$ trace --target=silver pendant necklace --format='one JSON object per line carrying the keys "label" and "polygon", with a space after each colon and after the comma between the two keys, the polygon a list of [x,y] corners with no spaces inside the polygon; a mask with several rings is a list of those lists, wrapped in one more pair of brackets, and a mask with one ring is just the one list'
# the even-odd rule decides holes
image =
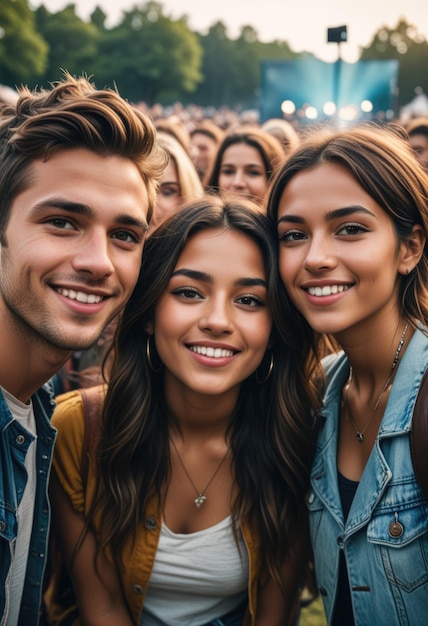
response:
{"label": "silver pendant necklace", "polygon": [[376,401],[371,415],[369,419],[362,430],[359,430],[353,418],[351,410],[348,401],[348,391],[353,379],[353,371],[351,366],[348,380],[345,386],[343,396],[344,404],[350,421],[355,433],[357,441],[360,443],[364,443],[364,434],[372,421],[375,415],[381,400],[383,396],[392,383],[392,378],[399,361],[399,357],[402,349],[409,325],[407,321],[398,344],[397,348],[388,377]]}
{"label": "silver pendant necklace", "polygon": [[214,480],[225,461],[230,451],[229,447],[226,452],[213,474],[205,487],[202,491],[199,491],[195,485],[183,461],[175,443],[171,437],[170,440],[174,448],[181,466],[189,481],[198,496],[193,500],[194,504],[198,509],[204,504],[207,499],[206,492]]}

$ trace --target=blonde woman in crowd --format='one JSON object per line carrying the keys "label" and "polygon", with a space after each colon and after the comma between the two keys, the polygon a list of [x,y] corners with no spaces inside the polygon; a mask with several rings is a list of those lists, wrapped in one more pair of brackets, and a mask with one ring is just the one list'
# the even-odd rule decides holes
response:
{"label": "blonde woman in crowd", "polygon": [[158,131],[158,139],[159,143],[169,156],[169,163],[160,181],[158,193],[157,202],[152,220],[150,224],[150,233],[165,220],[168,216],[177,211],[182,203],[201,198],[204,193],[204,189],[191,159],[180,143],[172,136],[162,131]]}

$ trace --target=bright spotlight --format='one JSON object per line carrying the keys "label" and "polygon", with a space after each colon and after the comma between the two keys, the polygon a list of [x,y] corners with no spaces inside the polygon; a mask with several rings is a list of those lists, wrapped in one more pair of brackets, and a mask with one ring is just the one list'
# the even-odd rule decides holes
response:
{"label": "bright spotlight", "polygon": [[281,111],[285,114],[286,114],[290,115],[294,113],[296,109],[296,107],[293,101],[289,100],[284,100],[281,104]]}
{"label": "bright spotlight", "polygon": [[354,120],[358,117],[358,108],[353,105],[349,105],[345,107],[344,107],[339,110],[339,116],[341,120],[345,121],[350,122]]}
{"label": "bright spotlight", "polygon": [[368,113],[372,112],[373,108],[373,103],[369,100],[363,100],[361,103],[360,107],[363,112]]}
{"label": "bright spotlight", "polygon": [[312,120],[317,118],[318,116],[318,112],[316,108],[312,106],[308,106],[305,111],[305,115],[307,118]]}
{"label": "bright spotlight", "polygon": [[325,115],[334,115],[334,114],[336,111],[336,106],[334,102],[330,101],[329,101],[325,103],[323,107],[323,111]]}

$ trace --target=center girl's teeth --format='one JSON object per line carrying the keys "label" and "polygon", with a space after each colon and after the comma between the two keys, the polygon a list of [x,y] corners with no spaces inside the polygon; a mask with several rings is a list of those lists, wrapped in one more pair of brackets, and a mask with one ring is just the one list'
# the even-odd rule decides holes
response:
{"label": "center girl's teeth", "polygon": [[98,303],[102,300],[101,296],[94,294],[88,294],[80,291],[76,291],[71,289],[66,289],[62,288],[57,291],[63,296],[73,300],[77,300],[79,302],[87,304],[93,304]]}
{"label": "center girl's teeth", "polygon": [[225,349],[217,348],[202,346],[190,346],[190,349],[196,353],[201,355],[210,357],[215,358],[219,358],[230,357],[234,355],[233,351]]}
{"label": "center girl's teeth", "polygon": [[308,293],[313,296],[327,296],[334,295],[338,293],[342,293],[350,288],[346,285],[329,285],[331,286],[315,287],[308,287]]}

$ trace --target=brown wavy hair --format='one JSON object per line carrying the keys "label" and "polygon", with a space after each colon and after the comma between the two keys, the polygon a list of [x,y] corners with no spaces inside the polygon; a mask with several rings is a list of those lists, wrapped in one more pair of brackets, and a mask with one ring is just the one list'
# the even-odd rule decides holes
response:
{"label": "brown wavy hair", "polygon": [[20,91],[17,103],[2,107],[0,114],[0,233],[2,238],[6,227],[13,199],[29,186],[31,178],[31,163],[36,159],[48,160],[56,151],[82,147],[105,156],[116,155],[131,159],[137,166],[146,186],[149,200],[148,220],[156,203],[157,181],[166,167],[167,157],[156,141],[156,131],[149,118],[126,102],[116,91],[109,89],[98,90],[85,77],[75,78],[65,72],[64,80],[54,84],[51,90],[31,91],[24,86]]}
{"label": "brown wavy hair", "polygon": [[[244,199],[209,196],[186,206],[157,229],[147,241],[139,280],[121,318],[113,349],[114,356],[102,418],[102,432],[97,457],[98,470],[100,479],[90,518],[95,512],[100,515],[100,549],[120,556],[130,536],[135,539],[138,527],[144,523],[146,507],[154,497],[161,503],[170,475],[168,416],[163,397],[163,372],[155,373],[149,366],[146,353],[147,327],[153,318],[156,304],[166,288],[181,253],[193,235],[206,230],[221,228],[235,230],[251,238],[262,252],[267,277],[268,305],[272,311],[280,305],[277,293],[280,284],[277,267],[277,246],[273,223]],[[256,529],[262,544],[262,572],[269,572],[278,580],[284,559],[298,546],[308,544],[305,496],[308,489],[313,443],[310,409],[313,399],[301,366],[302,352],[286,345],[274,324],[270,342],[275,365],[271,376],[263,385],[258,382],[255,373],[242,382],[238,402],[229,422],[228,431],[233,457],[233,476],[238,493],[230,505],[234,524],[247,521]]]}

